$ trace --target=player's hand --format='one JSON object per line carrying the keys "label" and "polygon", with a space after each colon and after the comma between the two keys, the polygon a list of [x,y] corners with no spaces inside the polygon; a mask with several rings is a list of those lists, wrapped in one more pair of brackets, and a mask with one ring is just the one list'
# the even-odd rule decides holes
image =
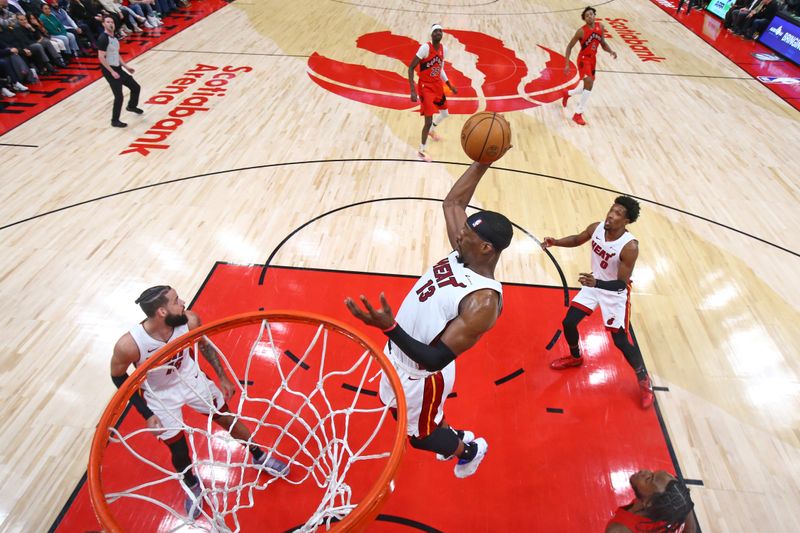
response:
{"label": "player's hand", "polygon": [[361,301],[366,309],[366,312],[359,307],[352,298],[346,298],[344,302],[351,314],[366,324],[384,330],[389,329],[395,322],[393,314],[383,292],[380,296],[382,307],[380,310],[375,310],[364,295],[360,296]]}
{"label": "player's hand", "polygon": [[236,392],[236,386],[226,377],[222,377],[220,380],[220,386],[223,396],[226,401],[230,400]]}
{"label": "player's hand", "polygon": [[541,243],[541,247],[543,250],[553,246],[556,244],[554,244],[556,239],[552,238],[554,237],[545,237]]}
{"label": "player's hand", "polygon": [[134,68],[126,65],[126,69],[130,74],[134,74],[135,70]]}
{"label": "player's hand", "polygon": [[120,77],[120,76],[116,71],[112,70],[111,73],[113,78],[115,79],[119,79]]}
{"label": "player's hand", "polygon": [[146,420],[146,425],[148,429],[157,430],[155,434],[159,434],[163,432],[163,426],[159,418],[154,414]]}
{"label": "player's hand", "polygon": [[416,91],[412,89],[411,91],[410,98],[412,102],[416,102],[418,101],[418,97]]}
{"label": "player's hand", "polygon": [[450,88],[453,93],[454,94],[458,94],[458,91],[456,87],[451,85]]}
{"label": "player's hand", "polygon": [[592,273],[580,273],[578,280],[581,285],[589,287],[596,287],[596,280]]}
{"label": "player's hand", "polygon": [[570,64],[571,63],[567,62],[564,67],[563,71],[565,75],[568,74],[570,68]]}
{"label": "player's hand", "polygon": [[613,51],[611,53],[612,58],[616,60],[617,58],[617,53]]}

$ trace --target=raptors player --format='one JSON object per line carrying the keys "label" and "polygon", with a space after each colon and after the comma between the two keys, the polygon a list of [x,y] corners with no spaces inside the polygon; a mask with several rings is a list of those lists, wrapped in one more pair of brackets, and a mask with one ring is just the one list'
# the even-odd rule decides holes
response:
{"label": "raptors player", "polygon": [[[424,116],[424,124],[421,135],[421,144],[417,156],[422,160],[428,162],[432,160],[426,151],[427,139],[429,135],[434,141],[439,140],[439,136],[435,132],[435,128],[448,117],[447,103],[442,84],[444,82],[453,93],[457,94],[456,88],[450,83],[444,70],[445,47],[441,42],[443,34],[442,27],[438,24],[434,24],[431,29],[431,41],[421,46],[409,65],[408,72],[411,101],[416,102],[420,99],[420,114]],[[414,69],[419,67],[418,92],[415,88],[414,81]],[[439,112],[434,122],[433,115],[438,108]]]}
{"label": "raptors player", "polygon": [[[502,286],[494,277],[495,267],[502,251],[510,244],[514,229],[508,219],[499,213],[482,211],[467,217],[465,209],[488,165],[474,164],[459,178],[445,199],[443,207],[449,240],[455,250],[421,276],[403,302],[395,319],[385,297],[381,294],[382,309],[375,310],[365,297],[361,296],[366,312],[350,298],[344,300],[352,314],[367,324],[382,329],[389,339],[385,351],[399,375],[407,400],[407,431],[412,447],[437,453],[440,459],[459,458],[454,470],[456,477],[463,478],[474,474],[488,449],[487,442],[468,431],[453,430],[444,420],[444,404],[454,385],[456,357],[473,346],[495,323],[502,309]],[[380,385],[381,400],[391,406],[395,400],[388,379],[384,376]]]}
{"label": "raptors player", "polygon": [[[147,427],[158,431],[158,436],[169,448],[173,465],[181,477],[186,489],[185,512],[194,519],[200,515],[202,488],[192,469],[188,444],[182,429],[183,425],[182,407],[186,405],[199,412],[206,414],[214,410],[213,421],[227,430],[237,441],[250,442],[251,431],[229,412],[226,402],[234,395],[236,388],[226,375],[215,349],[203,341],[199,343],[200,351],[217,373],[222,391],[203,373],[188,348],[164,365],[148,372],[142,395],[136,391],[129,400],[145,419]],[[195,313],[185,310],[185,305],[174,289],[164,284],[146,289],[136,301],[148,317],[119,339],[114,348],[110,369],[112,380],[118,388],[128,379],[127,369],[130,365],[139,366],[151,355],[168,343],[200,325],[200,317]],[[274,476],[286,476],[289,471],[289,465],[267,453],[253,443],[249,447],[254,465]]]}
{"label": "raptors player", "polygon": [[617,58],[616,52],[612,51],[604,38],[604,29],[602,24],[595,21],[596,11],[593,7],[586,7],[581,16],[586,24],[577,30],[575,34],[568,44],[565,54],[565,62],[564,73],[568,72],[570,63],[569,59],[573,46],[580,41],[581,47],[577,60],[579,78],[583,81],[583,88],[576,87],[564,93],[561,104],[565,107],[570,96],[581,96],[572,120],[580,125],[586,125],[583,115],[593,87],[595,75],[597,49],[599,45],[615,59]]}
{"label": "raptors player", "polygon": [[697,527],[690,491],[684,482],[665,471],[641,470],[630,476],[630,484],[636,498],[629,504],[618,508],[605,529],[605,533],[635,533],[645,531],[651,533],[696,533]]}
{"label": "raptors player", "polygon": [[583,362],[579,345],[578,323],[600,306],[605,327],[610,331],[615,345],[620,349],[635,372],[639,383],[642,408],[649,408],[653,402],[653,392],[638,345],[631,342],[628,335],[630,306],[630,280],[638,255],[638,242],[627,229],[627,225],[638,220],[640,207],[637,201],[627,196],[621,196],[616,198],[603,224],[596,221],[579,234],[557,239],[546,237],[542,243],[543,248],[554,246],[567,247],[579,246],[591,240],[591,255],[592,273],[580,273],[579,281],[583,287],[573,300],[562,323],[564,333],[571,355],[557,359],[550,364],[552,368],[558,370],[580,366]]}

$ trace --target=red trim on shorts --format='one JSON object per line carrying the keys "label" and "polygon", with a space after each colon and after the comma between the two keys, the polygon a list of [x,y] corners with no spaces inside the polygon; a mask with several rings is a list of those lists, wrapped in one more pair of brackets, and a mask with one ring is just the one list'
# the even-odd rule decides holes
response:
{"label": "red trim on shorts", "polygon": [[630,333],[630,326],[631,304],[631,298],[632,286],[630,282],[626,284],[627,288],[626,303],[625,311],[624,328],[629,341],[632,346],[634,343]]}
{"label": "red trim on shorts", "polygon": [[437,425],[435,420],[438,409],[441,403],[444,386],[444,380],[440,371],[425,379],[423,399],[418,426],[418,437],[422,438],[426,437],[436,429]]}
{"label": "red trim on shorts", "polygon": [[571,301],[570,306],[582,311],[590,315],[593,313],[593,310],[577,302],[572,302]]}
{"label": "red trim on shorts", "polygon": [[184,438],[185,438],[183,430],[176,435],[175,436],[170,438],[171,439],[164,439],[163,442],[168,445],[170,445]]}

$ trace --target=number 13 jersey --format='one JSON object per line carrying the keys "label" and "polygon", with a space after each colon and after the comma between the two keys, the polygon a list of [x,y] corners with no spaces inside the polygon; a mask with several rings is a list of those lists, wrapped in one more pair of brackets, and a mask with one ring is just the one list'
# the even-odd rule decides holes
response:
{"label": "number 13 jersey", "polygon": [[[499,293],[502,306],[502,286],[500,282],[480,275],[471,270],[458,261],[458,252],[454,251],[434,265],[425,274],[421,276],[404,300],[396,316],[396,321],[412,338],[429,345],[442,334],[448,324],[458,316],[460,303],[464,297],[473,292],[483,289],[490,289]],[[423,377],[433,374],[421,368],[389,340],[384,350],[398,369],[412,376]]]}

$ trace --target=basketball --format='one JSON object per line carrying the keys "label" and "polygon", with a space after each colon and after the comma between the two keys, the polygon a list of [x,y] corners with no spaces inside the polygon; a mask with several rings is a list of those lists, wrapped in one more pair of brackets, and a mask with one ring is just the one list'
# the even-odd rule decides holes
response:
{"label": "basketball", "polygon": [[491,112],[479,112],[470,117],[463,126],[461,136],[461,144],[467,156],[474,161],[486,164],[496,161],[502,157],[511,144],[511,132],[510,125],[502,115]]}

